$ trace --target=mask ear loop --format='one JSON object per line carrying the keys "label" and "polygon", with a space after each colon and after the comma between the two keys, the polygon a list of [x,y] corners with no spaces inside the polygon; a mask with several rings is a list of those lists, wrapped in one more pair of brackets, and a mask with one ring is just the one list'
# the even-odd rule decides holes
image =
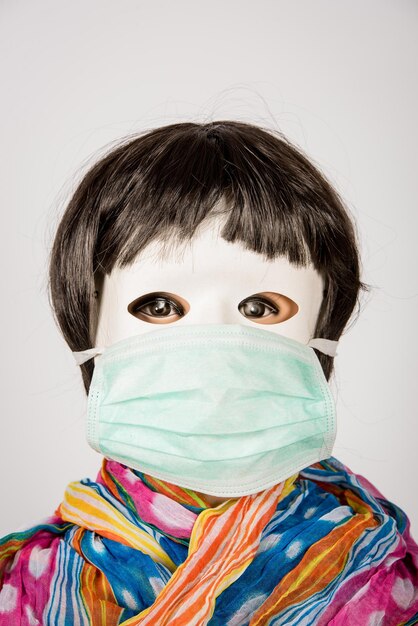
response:
{"label": "mask ear loop", "polygon": [[309,341],[307,345],[316,349],[329,356],[335,357],[338,353],[336,351],[339,341],[322,338],[314,338]]}
{"label": "mask ear loop", "polygon": [[71,351],[74,357],[77,365],[81,365],[95,356],[104,352],[105,347],[94,347],[89,349],[81,351]]}

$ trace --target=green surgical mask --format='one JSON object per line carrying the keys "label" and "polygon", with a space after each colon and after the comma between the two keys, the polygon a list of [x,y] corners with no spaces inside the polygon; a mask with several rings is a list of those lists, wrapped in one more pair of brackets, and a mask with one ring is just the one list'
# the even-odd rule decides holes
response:
{"label": "green surgical mask", "polygon": [[237,497],[254,493],[271,487],[311,464],[331,456],[336,434],[335,403],[314,348],[333,356],[338,342],[320,338],[313,339],[306,345],[271,331],[240,324],[195,324],[161,328],[121,340],[105,348],[99,347],[74,353],[78,365],[98,354],[88,395],[87,438],[90,445],[105,457],[174,484],[219,497]]}

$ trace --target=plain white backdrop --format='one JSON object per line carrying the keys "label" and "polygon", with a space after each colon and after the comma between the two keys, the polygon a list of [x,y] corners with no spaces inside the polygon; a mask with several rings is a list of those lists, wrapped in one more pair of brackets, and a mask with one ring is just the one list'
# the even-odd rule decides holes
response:
{"label": "plain white backdrop", "polygon": [[194,0],[72,0],[4,0],[0,3],[1,125],[1,340],[0,537],[55,512],[68,482],[98,475],[102,458],[86,444],[84,429],[86,399],[79,369],[54,323],[47,296],[47,261],[54,233],[65,204],[86,168],[113,142],[128,134],[179,121],[202,121],[231,118],[277,128],[310,155],[342,195],[355,218],[360,237],[364,281],[372,285],[372,292],[363,299],[362,313],[341,338],[332,386],[337,402],[339,428],[334,455],[372,483],[410,516],[414,539],[418,539],[417,461],[417,367],[418,341],[417,219],[418,3],[414,0],[371,0],[335,2],[331,0],[212,0],[205,2]]}

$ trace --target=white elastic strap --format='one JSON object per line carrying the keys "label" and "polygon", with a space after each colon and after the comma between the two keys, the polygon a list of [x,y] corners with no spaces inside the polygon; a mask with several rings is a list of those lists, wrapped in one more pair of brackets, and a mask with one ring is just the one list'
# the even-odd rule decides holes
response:
{"label": "white elastic strap", "polygon": [[102,353],[105,348],[103,347],[95,347],[82,351],[73,351],[72,353],[74,356],[77,365],[80,365],[97,355]]}
{"label": "white elastic strap", "polygon": [[322,338],[313,338],[308,342],[308,346],[310,346],[317,349],[325,354],[333,357],[337,355],[336,349],[339,341]]}

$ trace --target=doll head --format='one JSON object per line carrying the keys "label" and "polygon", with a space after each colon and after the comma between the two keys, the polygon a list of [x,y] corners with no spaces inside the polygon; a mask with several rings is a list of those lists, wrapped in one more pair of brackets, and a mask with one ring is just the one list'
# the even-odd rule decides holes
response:
{"label": "doll head", "polygon": [[[265,267],[270,276],[281,273],[288,285],[279,292],[269,292],[265,281],[254,295],[250,284],[247,296],[266,295],[281,297],[281,311],[287,311],[283,326],[263,326],[304,341],[306,335],[338,340],[359,300],[359,291],[368,287],[360,281],[360,265],[354,225],[341,199],[324,176],[301,152],[277,132],[238,121],[217,121],[206,124],[182,123],[168,125],[123,141],[95,164],[84,176],[69,203],[58,227],[50,256],[50,298],[57,322],[71,350],[84,350],[98,344],[97,340],[111,342],[138,331],[131,324],[139,320],[156,322],[157,318],[141,318],[140,304],[130,286],[137,284],[143,274],[144,284],[139,291],[152,296],[152,279],[167,276],[166,287],[160,286],[157,291],[174,292],[166,272],[180,263],[178,277],[188,284],[187,272],[196,252],[200,253],[198,271],[219,273],[216,284],[226,283],[225,268],[217,260],[218,253],[231,260],[230,266],[258,282]],[[230,322],[267,323],[260,317],[251,317],[251,308],[261,304],[241,297],[237,283],[230,275],[230,286],[237,285],[236,297],[239,301]],[[119,335],[115,324],[108,326],[113,293],[125,297],[123,315],[130,316]],[[177,323],[202,322],[206,309],[193,307],[184,294],[179,294],[182,307]],[[81,366],[85,390],[89,389],[95,362],[91,359]],[[325,376],[329,379],[333,366],[333,358],[317,351]],[[228,321],[229,312],[222,320],[214,318],[208,321]],[[150,322],[143,331],[156,329]],[[292,285],[299,285],[299,292],[292,290]]]}

